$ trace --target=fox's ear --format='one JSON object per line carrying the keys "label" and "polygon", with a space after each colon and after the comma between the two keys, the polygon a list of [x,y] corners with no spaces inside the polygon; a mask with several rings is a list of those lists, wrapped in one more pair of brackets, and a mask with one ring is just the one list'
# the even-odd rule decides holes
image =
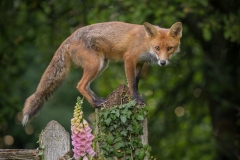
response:
{"label": "fox's ear", "polygon": [[147,22],[144,22],[143,24],[146,32],[149,37],[154,38],[158,33],[157,29],[151,24]]}
{"label": "fox's ear", "polygon": [[176,23],[172,25],[170,29],[169,34],[173,37],[181,38],[182,36],[182,23],[180,22],[176,22]]}

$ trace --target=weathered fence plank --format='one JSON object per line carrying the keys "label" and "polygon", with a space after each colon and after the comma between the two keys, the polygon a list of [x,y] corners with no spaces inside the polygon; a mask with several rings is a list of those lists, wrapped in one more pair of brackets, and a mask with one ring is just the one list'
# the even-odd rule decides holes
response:
{"label": "weathered fence plank", "polygon": [[14,160],[12,159],[17,160],[38,160],[40,159],[38,155],[38,150],[36,149],[32,150],[24,149],[0,149],[0,160]]}
{"label": "weathered fence plank", "polygon": [[48,123],[46,127],[42,132],[40,136],[40,147],[43,148],[43,153],[44,159],[49,160],[56,160],[64,156],[69,150],[70,152],[70,136],[68,132],[56,121],[53,120]]}

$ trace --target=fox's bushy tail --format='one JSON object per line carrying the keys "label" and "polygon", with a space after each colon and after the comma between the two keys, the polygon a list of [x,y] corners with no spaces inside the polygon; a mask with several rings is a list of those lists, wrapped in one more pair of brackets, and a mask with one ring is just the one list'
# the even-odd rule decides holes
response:
{"label": "fox's bushy tail", "polygon": [[23,110],[23,117],[22,124],[25,126],[29,119],[33,117],[41,107],[43,105],[44,101],[48,99],[50,96],[57,88],[65,78],[67,75],[69,71],[71,60],[66,48],[62,46],[59,47],[49,65],[42,76],[35,93],[30,96],[30,97],[26,99]]}

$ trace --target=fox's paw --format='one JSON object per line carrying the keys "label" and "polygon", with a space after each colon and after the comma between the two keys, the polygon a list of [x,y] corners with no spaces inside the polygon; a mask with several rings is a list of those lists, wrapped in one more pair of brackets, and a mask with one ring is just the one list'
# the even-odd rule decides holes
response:
{"label": "fox's paw", "polygon": [[94,105],[92,105],[96,108],[99,108],[103,106],[105,103],[105,99],[103,98],[99,98],[93,101]]}

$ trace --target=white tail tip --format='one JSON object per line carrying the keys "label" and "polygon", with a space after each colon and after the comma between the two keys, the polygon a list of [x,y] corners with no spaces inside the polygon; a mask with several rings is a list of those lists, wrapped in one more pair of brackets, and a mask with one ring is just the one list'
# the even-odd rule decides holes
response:
{"label": "white tail tip", "polygon": [[27,124],[29,117],[28,115],[24,115],[24,117],[22,121],[22,125],[25,126]]}

